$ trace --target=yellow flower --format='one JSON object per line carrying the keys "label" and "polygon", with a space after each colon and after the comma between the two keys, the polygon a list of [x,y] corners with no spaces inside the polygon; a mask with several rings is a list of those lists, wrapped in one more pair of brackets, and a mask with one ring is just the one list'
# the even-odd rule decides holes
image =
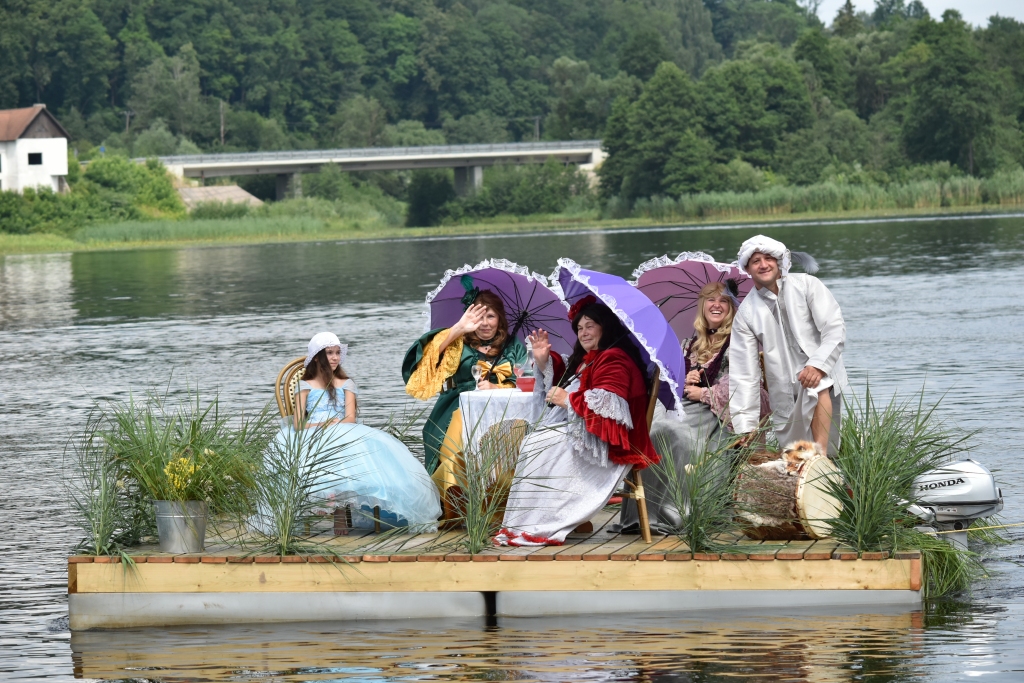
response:
{"label": "yellow flower", "polygon": [[194,462],[185,457],[181,457],[171,461],[166,466],[164,471],[172,488],[177,495],[182,495],[189,486],[192,478],[197,468]]}

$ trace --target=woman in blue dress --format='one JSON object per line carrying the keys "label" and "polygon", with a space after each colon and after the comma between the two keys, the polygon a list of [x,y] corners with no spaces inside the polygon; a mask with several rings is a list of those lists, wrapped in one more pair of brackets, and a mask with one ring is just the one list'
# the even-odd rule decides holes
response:
{"label": "woman in blue dress", "polygon": [[310,340],[303,374],[298,387],[293,425],[284,426],[277,436],[280,446],[287,448],[301,429],[312,436],[317,453],[331,453],[325,460],[328,464],[320,478],[317,495],[324,498],[328,507],[339,509],[351,504],[360,513],[352,515],[355,526],[373,526],[372,510],[379,505],[381,522],[386,526],[412,526],[423,532],[435,527],[441,513],[438,490],[424,468],[401,441],[386,433],[358,423],[358,387],[344,372],[342,365],[347,349],[332,332],[320,332]]}

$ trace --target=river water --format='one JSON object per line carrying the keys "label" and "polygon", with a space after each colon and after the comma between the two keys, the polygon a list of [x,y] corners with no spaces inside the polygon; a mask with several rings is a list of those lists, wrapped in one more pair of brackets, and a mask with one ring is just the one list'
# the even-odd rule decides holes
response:
{"label": "river water", "polygon": [[[233,409],[257,410],[271,400],[271,385],[281,364],[302,354],[311,334],[329,328],[350,344],[347,371],[361,384],[361,412],[371,425],[407,403],[398,367],[405,349],[423,330],[422,299],[447,269],[489,257],[506,257],[547,275],[562,255],[589,267],[626,276],[648,257],[701,249],[721,260],[733,260],[738,244],[759,228],[729,228],[623,230],[501,237],[302,244],[5,257],[0,268],[0,678],[195,680],[394,680],[707,681],[731,678],[780,681],[1024,680],[1024,609],[1023,526],[1005,530],[1012,544],[985,552],[989,577],[969,596],[929,606],[925,611],[877,610],[867,615],[834,610],[607,617],[596,619],[499,620],[497,627],[478,622],[339,623],[105,631],[70,634],[66,627],[66,555],[79,537],[65,508],[60,472],[63,445],[80,427],[94,402],[157,388],[195,385]],[[843,306],[848,332],[846,363],[858,393],[868,383],[876,394],[925,392],[948,422],[976,431],[971,455],[995,470],[1006,497],[1005,522],[1024,522],[1024,469],[1019,462],[1024,433],[1024,216],[772,226],[762,230],[818,258],[823,279]]]}

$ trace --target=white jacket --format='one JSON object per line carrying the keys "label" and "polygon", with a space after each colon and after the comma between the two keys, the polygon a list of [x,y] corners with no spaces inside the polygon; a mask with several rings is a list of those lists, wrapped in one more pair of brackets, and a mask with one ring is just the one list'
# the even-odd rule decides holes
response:
{"label": "white jacket", "polygon": [[[794,419],[809,426],[812,415],[793,415],[813,410],[816,400],[806,400],[831,386],[837,397],[848,380],[841,356],[845,342],[845,325],[839,305],[827,287],[815,277],[801,273],[791,273],[779,280],[779,293],[785,313],[785,334],[765,297],[775,297],[769,290],[752,290],[740,305],[733,322],[729,352],[731,393],[730,408],[734,430],[738,435],[756,429],[759,419],[759,384],[761,380],[759,350],[763,350],[766,377],[774,422],[778,425]],[[807,364],[825,372],[825,378],[812,390],[804,391],[796,377]]]}

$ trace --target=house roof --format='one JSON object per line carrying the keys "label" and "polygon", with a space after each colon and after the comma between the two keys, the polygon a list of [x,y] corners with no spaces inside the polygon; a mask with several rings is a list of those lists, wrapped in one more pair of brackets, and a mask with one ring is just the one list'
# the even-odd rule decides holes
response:
{"label": "house roof", "polygon": [[36,105],[32,107],[6,110],[0,110],[0,142],[7,142],[19,139],[36,119],[41,115],[48,117],[65,138],[70,138],[67,132],[46,109],[45,105]]}

